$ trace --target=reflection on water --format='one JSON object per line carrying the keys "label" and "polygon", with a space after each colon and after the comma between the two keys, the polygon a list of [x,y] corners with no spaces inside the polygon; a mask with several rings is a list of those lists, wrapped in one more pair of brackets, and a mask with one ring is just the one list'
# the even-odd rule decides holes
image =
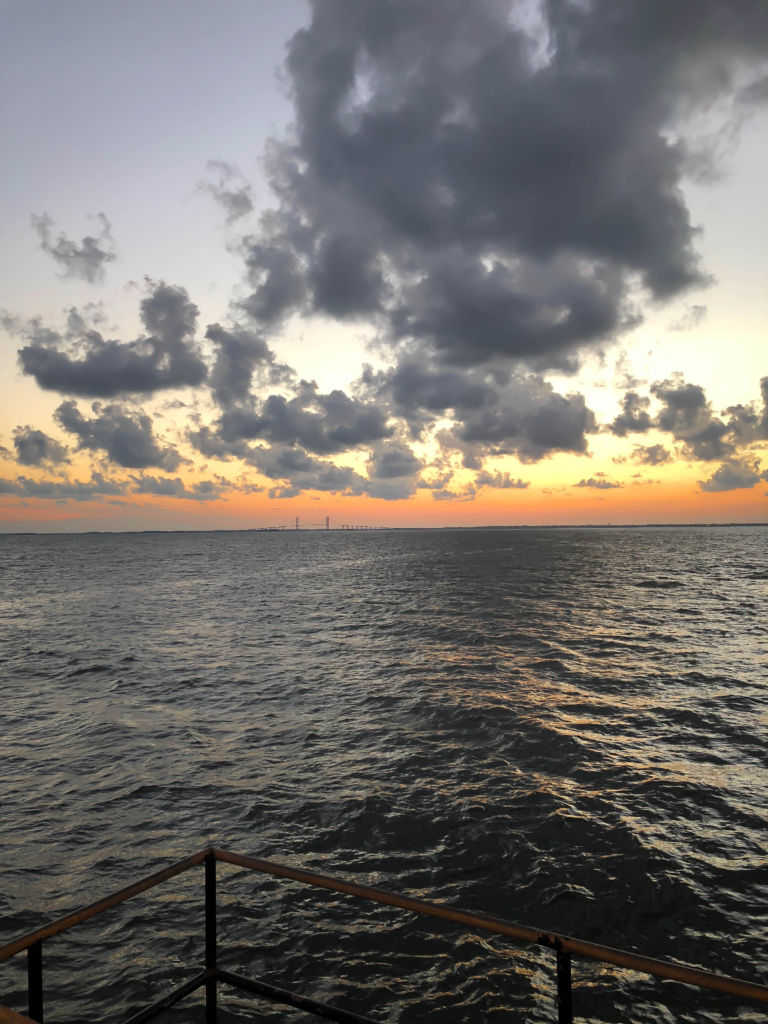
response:
{"label": "reflection on water", "polygon": [[[4,936],[17,933],[212,841],[232,849],[327,870],[541,926],[757,979],[768,967],[766,946],[766,622],[765,528],[730,529],[399,531],[376,533],[202,534],[0,538],[2,699],[6,723],[2,911]],[[425,925],[390,911],[361,909],[356,905],[237,875],[223,889],[223,928],[233,970],[264,975],[385,1020],[544,1020],[552,1017],[552,956]],[[157,901],[137,901],[112,923],[52,946],[52,982],[64,994],[60,1021],[93,1020],[108,1006],[126,1014],[199,957],[199,901],[192,882],[177,883]],[[578,965],[576,1000],[592,1021],[758,1021],[756,1011],[607,968]],[[63,956],[68,950],[94,964],[94,989],[71,973]],[[226,1001],[230,1021],[251,1020],[253,1005],[236,996]],[[101,941],[120,984],[106,977]],[[181,1008],[167,1019],[190,1020]],[[174,915],[163,925],[156,908]]]}

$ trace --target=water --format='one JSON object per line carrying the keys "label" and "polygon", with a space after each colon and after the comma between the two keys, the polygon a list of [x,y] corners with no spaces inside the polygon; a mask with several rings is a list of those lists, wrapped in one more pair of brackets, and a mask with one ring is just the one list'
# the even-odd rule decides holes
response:
{"label": "water", "polygon": [[[0,536],[0,649],[3,750],[0,914],[4,941],[208,844],[296,864],[754,980],[768,974],[767,754],[768,700],[768,530],[745,528],[588,529]],[[416,920],[412,916],[222,869],[220,918],[224,965],[388,1021],[552,1021],[552,955]],[[63,1024],[123,1019],[195,969],[201,958],[201,878],[198,870],[46,945],[47,1021]],[[763,1021],[761,1009],[626,972],[576,962],[574,1000],[581,1019],[598,1022]],[[222,1022],[294,1019],[290,1013],[222,990]],[[0,966],[5,1001],[24,1009],[24,960]],[[168,1022],[200,1020],[200,1001],[169,1011]]]}

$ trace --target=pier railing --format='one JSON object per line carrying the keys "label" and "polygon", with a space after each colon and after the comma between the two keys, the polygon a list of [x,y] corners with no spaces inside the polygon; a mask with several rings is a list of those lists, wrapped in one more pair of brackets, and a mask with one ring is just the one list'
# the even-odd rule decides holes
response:
{"label": "pier railing", "polygon": [[739,998],[768,1004],[768,986],[637,954],[476,913],[445,904],[424,901],[401,894],[302,869],[208,847],[114,893],[0,947],[0,963],[26,950],[28,982],[28,1017],[43,1024],[43,943],[52,937],[86,921],[194,867],[204,864],[205,884],[205,961],[202,970],[155,1002],[133,1015],[125,1024],[144,1024],[201,987],[205,989],[205,1023],[215,1024],[217,1017],[217,989],[222,983],[277,1003],[292,1006],[343,1024],[375,1024],[370,1019],[258,979],[252,979],[224,970],[218,963],[217,934],[216,863],[220,862],[394,907],[416,914],[450,922],[475,931],[489,933],[525,944],[536,944],[554,951],[558,1024],[572,1024],[574,1018],[571,977],[573,957],[600,962],[706,989],[716,990]]}

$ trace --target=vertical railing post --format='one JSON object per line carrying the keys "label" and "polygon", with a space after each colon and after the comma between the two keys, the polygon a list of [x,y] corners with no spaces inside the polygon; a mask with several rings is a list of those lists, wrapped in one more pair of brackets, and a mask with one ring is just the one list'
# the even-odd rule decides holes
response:
{"label": "vertical railing post", "polygon": [[28,994],[28,1016],[34,1021],[43,1024],[43,973],[42,950],[42,940],[39,940],[27,948]]}
{"label": "vertical railing post", "polygon": [[571,957],[570,953],[557,949],[557,990],[558,1024],[573,1024],[571,973]]}
{"label": "vertical railing post", "polygon": [[205,985],[206,993],[206,1024],[216,1024],[217,1016],[217,988],[215,971],[217,966],[216,929],[216,858],[213,851],[209,851],[205,858],[205,967],[209,975]]}

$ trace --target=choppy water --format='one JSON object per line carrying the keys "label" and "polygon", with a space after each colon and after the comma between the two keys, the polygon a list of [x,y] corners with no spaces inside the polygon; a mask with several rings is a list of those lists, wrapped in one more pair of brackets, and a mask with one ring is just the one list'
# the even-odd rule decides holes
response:
{"label": "choppy water", "polygon": [[[0,846],[2,942],[209,843],[330,872],[614,945],[759,980],[768,978],[768,530],[755,527],[585,530],[512,530],[0,536],[0,706],[3,752]],[[236,872],[219,886],[224,966],[300,989],[384,1021],[552,1021],[552,956],[350,902]],[[119,1021],[186,975],[201,960],[201,876],[196,872],[46,945],[47,1022]],[[761,1010],[624,972],[575,963],[575,1006],[582,1019],[598,1022],[758,1021]],[[222,990],[223,1022],[293,1019],[289,1013]],[[24,1009],[24,963],[0,966],[0,984],[9,1004]],[[169,1012],[168,1022],[200,1020],[199,1002]]]}

